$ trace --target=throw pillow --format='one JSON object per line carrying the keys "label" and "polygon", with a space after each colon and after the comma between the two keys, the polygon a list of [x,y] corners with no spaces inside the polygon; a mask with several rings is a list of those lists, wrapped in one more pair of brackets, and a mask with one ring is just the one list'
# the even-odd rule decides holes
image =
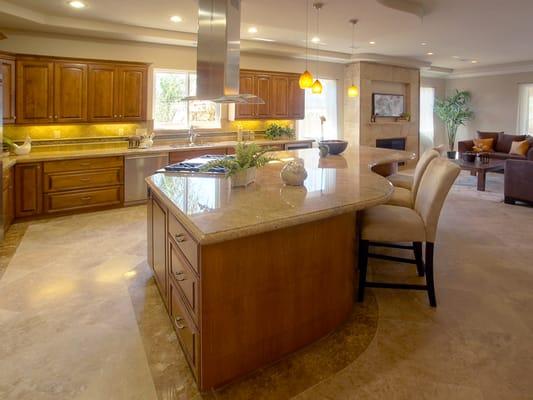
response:
{"label": "throw pillow", "polygon": [[473,140],[474,144],[473,151],[480,152],[486,152],[493,151],[493,145],[494,139],[490,138],[486,138],[488,139],[475,139]]}
{"label": "throw pillow", "polygon": [[513,154],[518,155],[525,156],[529,150],[530,144],[528,140],[523,140],[525,141],[516,142],[512,142],[511,147],[509,154]]}

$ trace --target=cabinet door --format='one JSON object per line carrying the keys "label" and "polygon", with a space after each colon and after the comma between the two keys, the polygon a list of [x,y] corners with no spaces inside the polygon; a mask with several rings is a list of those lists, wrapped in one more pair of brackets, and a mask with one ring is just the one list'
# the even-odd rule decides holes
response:
{"label": "cabinet door", "polygon": [[119,79],[118,102],[118,118],[122,120],[135,121],[142,121],[146,120],[147,86],[147,69],[143,67],[118,67]]}
{"label": "cabinet door", "polygon": [[155,199],[152,204],[152,253],[154,277],[164,300],[167,301],[167,271],[166,266],[167,254],[167,215],[166,210],[162,208]]}
{"label": "cabinet door", "polygon": [[54,98],[54,122],[69,123],[87,122],[87,64],[59,62],[55,64],[55,70],[54,81],[55,85]]}
{"label": "cabinet door", "polygon": [[0,59],[1,71],[3,78],[2,77],[3,97],[3,124],[15,123],[15,120],[15,61],[6,59]]}
{"label": "cabinet door", "polygon": [[289,114],[289,107],[288,105],[289,97],[288,93],[289,89],[289,78],[286,76],[275,76],[275,74],[272,78],[272,95],[271,102],[272,116],[275,118],[288,118]]}
{"label": "cabinet door", "polygon": [[292,119],[305,119],[305,91],[299,87],[299,77],[290,77],[289,80],[288,96],[289,118]]}
{"label": "cabinet door", "polygon": [[17,110],[17,123],[46,123],[53,122],[53,92],[54,88],[53,83],[53,72],[54,74],[53,62],[21,60],[17,62],[16,90],[17,96],[16,100]]}
{"label": "cabinet door", "polygon": [[89,121],[99,122],[114,121],[118,119],[117,107],[118,75],[118,71],[114,65],[99,65],[89,64],[88,89],[88,117]]}
{"label": "cabinet door", "polygon": [[[254,87],[254,78],[253,74],[241,73],[240,78],[240,87],[239,92],[242,94],[255,94]],[[252,119],[255,115],[255,105],[236,105],[235,119]]]}
{"label": "cabinet door", "polygon": [[26,164],[17,164],[15,167],[15,215],[17,218],[37,215],[42,213],[42,169],[40,163],[28,163]]}
{"label": "cabinet door", "polygon": [[272,96],[272,82],[271,75],[261,74],[255,76],[254,82],[255,86],[255,94],[259,97],[264,100],[265,103],[263,104],[256,105],[256,114],[255,112],[257,118],[271,118],[272,116],[271,104]]}

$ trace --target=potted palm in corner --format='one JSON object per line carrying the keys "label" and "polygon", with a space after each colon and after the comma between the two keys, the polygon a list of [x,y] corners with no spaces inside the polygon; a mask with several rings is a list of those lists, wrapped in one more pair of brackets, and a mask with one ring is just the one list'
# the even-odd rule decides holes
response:
{"label": "potted palm in corner", "polygon": [[470,96],[470,92],[456,90],[455,94],[444,99],[436,99],[434,107],[435,112],[445,125],[448,137],[449,149],[448,153],[448,158],[455,159],[456,157],[455,145],[458,127],[463,125],[474,117],[473,111],[469,108]]}
{"label": "potted palm in corner", "polygon": [[232,187],[243,187],[255,181],[256,174],[256,170],[271,161],[276,159],[265,154],[273,149],[267,148],[263,148],[254,143],[247,144],[239,142],[235,149],[235,154],[219,159],[213,160],[205,164],[200,171],[208,171],[214,168],[225,168],[227,177],[231,178]]}

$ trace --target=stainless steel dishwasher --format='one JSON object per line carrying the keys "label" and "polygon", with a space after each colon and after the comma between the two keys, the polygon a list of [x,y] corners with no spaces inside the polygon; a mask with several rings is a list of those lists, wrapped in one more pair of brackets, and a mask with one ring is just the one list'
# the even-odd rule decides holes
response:
{"label": "stainless steel dishwasher", "polygon": [[125,205],[141,203],[147,200],[147,187],[145,182],[145,178],[153,174],[159,169],[168,165],[169,159],[168,153],[143,154],[127,156],[125,158]]}

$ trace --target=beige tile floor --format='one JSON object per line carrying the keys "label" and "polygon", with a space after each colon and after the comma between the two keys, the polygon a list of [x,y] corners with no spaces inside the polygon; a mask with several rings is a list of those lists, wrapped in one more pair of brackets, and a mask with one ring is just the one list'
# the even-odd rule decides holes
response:
{"label": "beige tile floor", "polygon": [[[533,208],[502,204],[502,175],[490,174],[487,193],[476,192],[474,179],[463,173],[450,195],[442,215],[436,252],[436,273],[439,307],[435,310],[429,308],[424,293],[372,289],[364,305],[355,305],[352,317],[339,331],[291,357],[221,391],[204,395],[198,394],[145,261],[145,209],[138,207],[68,217],[14,226],[0,252],[0,399],[278,399],[533,399],[533,263]],[[372,261],[370,266],[372,278],[417,281],[412,267]]]}

